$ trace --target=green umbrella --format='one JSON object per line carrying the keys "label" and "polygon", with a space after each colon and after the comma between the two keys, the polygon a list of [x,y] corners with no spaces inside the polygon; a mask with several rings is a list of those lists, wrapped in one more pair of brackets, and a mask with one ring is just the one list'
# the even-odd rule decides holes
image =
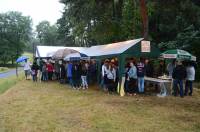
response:
{"label": "green umbrella", "polygon": [[173,49],[175,50],[168,50],[161,54],[162,59],[163,58],[172,59],[185,60],[189,60],[196,61],[196,57],[192,55],[188,52],[183,50],[177,49]]}

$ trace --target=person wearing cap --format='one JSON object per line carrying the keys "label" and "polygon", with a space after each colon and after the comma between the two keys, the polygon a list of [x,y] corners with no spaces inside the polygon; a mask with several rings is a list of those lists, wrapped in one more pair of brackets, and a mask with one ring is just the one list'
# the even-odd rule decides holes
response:
{"label": "person wearing cap", "polygon": [[186,77],[187,73],[186,75],[186,70],[184,66],[183,66],[181,61],[179,61],[181,60],[177,61],[177,64],[173,71],[172,76],[172,77],[174,81],[173,82],[174,96],[177,96],[178,89],[178,85],[180,89],[180,96],[183,97],[184,97],[183,92],[183,81]]}

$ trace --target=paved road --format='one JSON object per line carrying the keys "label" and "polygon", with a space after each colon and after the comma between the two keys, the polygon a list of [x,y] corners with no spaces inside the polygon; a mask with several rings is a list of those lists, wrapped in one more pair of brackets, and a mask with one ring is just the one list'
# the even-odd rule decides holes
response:
{"label": "paved road", "polygon": [[[11,76],[16,75],[16,69],[13,69],[9,71],[4,73],[0,73],[0,78],[6,78]],[[23,68],[19,67],[21,68],[18,68],[18,73],[23,71]]]}

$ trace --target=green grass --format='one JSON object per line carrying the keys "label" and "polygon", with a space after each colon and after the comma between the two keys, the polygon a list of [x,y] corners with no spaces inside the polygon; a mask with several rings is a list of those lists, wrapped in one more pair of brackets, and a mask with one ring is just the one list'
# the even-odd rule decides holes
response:
{"label": "green grass", "polygon": [[23,131],[30,132],[61,132],[65,131],[76,132],[144,132],[167,132],[171,131],[176,132],[199,132],[200,126],[200,90],[195,90],[193,97],[187,97],[183,98],[177,97],[173,97],[159,98],[155,96],[146,96],[138,95],[135,97],[121,97],[117,95],[108,95],[94,88],[87,91],[78,91],[70,89],[67,85],[61,85],[55,82],[41,83],[33,83],[31,80],[27,81],[23,80],[16,84],[16,85],[0,96],[0,131],[13,132],[11,131],[19,132]]}
{"label": "green grass", "polygon": [[13,86],[18,82],[22,80],[22,76],[21,74],[18,78],[14,76],[8,78],[4,78],[0,79],[0,94],[4,93],[4,92]]}
{"label": "green grass", "polygon": [[0,67],[0,73],[3,73],[9,71],[9,68],[5,67]]}

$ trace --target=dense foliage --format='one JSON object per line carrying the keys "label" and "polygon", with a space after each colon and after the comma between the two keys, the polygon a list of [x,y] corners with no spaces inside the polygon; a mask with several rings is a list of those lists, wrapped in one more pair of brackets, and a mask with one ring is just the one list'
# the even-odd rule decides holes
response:
{"label": "dense foliage", "polygon": [[56,25],[49,25],[51,24],[47,21],[43,21],[39,23],[36,27],[37,37],[42,45],[48,45],[52,46],[53,45],[57,45],[59,44],[58,41],[59,43],[58,38],[58,33],[57,29],[58,30]]}
{"label": "dense foliage", "polygon": [[[61,0],[60,2],[64,4],[65,8],[62,18],[58,20],[59,29],[58,29],[60,40],[61,38],[65,45],[87,46],[99,44],[102,44],[130,39],[141,37],[143,37],[143,25],[142,16],[144,15],[141,9],[142,8],[141,4],[142,0],[75,0]],[[148,39],[158,46],[163,50],[171,48],[180,48],[189,50],[196,55],[199,54],[195,47],[200,46],[199,42],[200,36],[200,0],[166,0],[168,1],[160,0],[148,0],[146,2],[148,18]]]}
{"label": "dense foliage", "polygon": [[14,62],[23,52],[23,49],[27,46],[25,45],[29,42],[31,35],[31,31],[32,31],[31,27],[32,21],[30,18],[31,17],[23,16],[22,15],[22,14],[18,12],[9,12],[5,13],[1,13],[0,16],[0,63],[4,63],[4,64],[10,61]]}

